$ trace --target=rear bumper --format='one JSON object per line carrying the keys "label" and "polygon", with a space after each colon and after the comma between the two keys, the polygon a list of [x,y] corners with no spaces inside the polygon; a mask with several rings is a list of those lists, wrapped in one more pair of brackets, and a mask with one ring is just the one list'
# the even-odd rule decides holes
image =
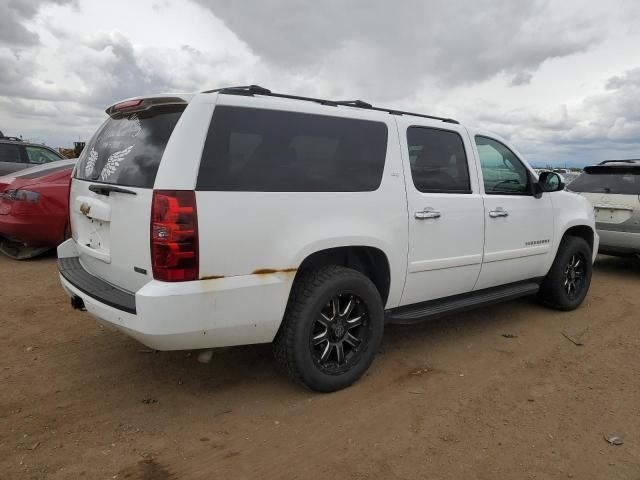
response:
{"label": "rear bumper", "polygon": [[[163,282],[152,280],[136,292],[123,292],[84,271],[72,277],[66,272],[60,272],[60,280],[69,297],[80,297],[87,311],[102,323],[116,328],[152,348],[159,350],[185,350],[271,342],[281,323],[295,272],[237,276],[188,282]],[[58,247],[58,255],[61,262],[74,263],[84,270],[78,256],[73,240],[69,239]],[[113,295],[104,298],[109,288],[133,296],[133,308],[128,311],[116,302],[110,301]],[[92,285],[91,277],[103,285]]]}
{"label": "rear bumper", "polygon": [[599,249],[601,253],[618,254],[622,255],[640,253],[640,233],[636,232],[624,232],[599,229],[598,233],[600,237],[600,245]]}
{"label": "rear bumper", "polygon": [[15,215],[10,213],[0,215],[0,235],[23,244],[36,247],[41,246],[55,246],[63,240],[65,219],[52,218],[52,215]]}

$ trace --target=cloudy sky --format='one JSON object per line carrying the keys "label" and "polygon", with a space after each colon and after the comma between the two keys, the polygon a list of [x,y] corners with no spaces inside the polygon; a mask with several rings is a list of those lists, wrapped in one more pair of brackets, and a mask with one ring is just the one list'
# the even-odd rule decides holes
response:
{"label": "cloudy sky", "polygon": [[173,91],[193,91],[229,85],[257,83],[274,91],[341,99],[359,98],[375,104],[453,117],[508,137],[532,164],[582,164],[609,158],[640,158],[640,2],[633,0],[588,1],[568,0],[405,0],[401,2],[381,0],[272,0],[267,2],[231,0],[0,0],[0,128],[6,135],[19,135],[57,147],[88,138],[103,120],[105,107],[128,96]]}

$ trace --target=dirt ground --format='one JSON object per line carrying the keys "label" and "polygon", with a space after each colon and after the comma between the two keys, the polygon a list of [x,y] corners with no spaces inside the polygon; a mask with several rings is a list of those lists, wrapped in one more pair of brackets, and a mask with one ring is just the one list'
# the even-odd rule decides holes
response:
{"label": "dirt ground", "polygon": [[[99,326],[88,314],[72,310],[57,280],[54,256],[19,263],[0,256],[0,479],[249,479],[414,478],[437,479],[640,479],[640,262],[606,257],[597,259],[591,291],[581,309],[565,314],[541,308],[528,298],[410,327],[387,327],[381,350],[368,374],[352,388],[330,395],[315,394],[289,382],[275,370],[268,345],[217,350],[210,365],[200,364],[187,352],[147,353],[143,346],[121,334]],[[612,447],[603,437],[619,435],[625,444]],[[584,345],[576,346],[563,333]]]}

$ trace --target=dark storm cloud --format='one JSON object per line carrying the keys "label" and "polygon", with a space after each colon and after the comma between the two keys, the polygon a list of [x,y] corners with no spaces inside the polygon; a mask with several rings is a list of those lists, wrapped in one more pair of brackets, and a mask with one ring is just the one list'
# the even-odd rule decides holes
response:
{"label": "dark storm cloud", "polygon": [[27,47],[39,44],[39,37],[36,32],[31,31],[25,27],[24,22],[32,19],[38,12],[41,6],[48,4],[75,4],[77,0],[0,0],[0,46],[4,45],[14,47]]}
{"label": "dark storm cloud", "polygon": [[346,70],[355,81],[367,86],[369,78],[387,82],[388,89],[417,82],[426,77],[437,80],[441,85],[458,85],[482,82],[500,73],[514,75],[513,85],[527,83],[537,68],[546,60],[585,51],[601,37],[596,24],[580,13],[566,16],[559,12],[554,12],[547,1],[516,2],[489,0],[412,0],[394,3],[365,0],[312,2],[301,0],[280,0],[248,3],[229,0],[196,0],[210,10],[266,61],[285,68],[301,70],[322,66],[330,71],[326,64],[334,63],[336,72]]}

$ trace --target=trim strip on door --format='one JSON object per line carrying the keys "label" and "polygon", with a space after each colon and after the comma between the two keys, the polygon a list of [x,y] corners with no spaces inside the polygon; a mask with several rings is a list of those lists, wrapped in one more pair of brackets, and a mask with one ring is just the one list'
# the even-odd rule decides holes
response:
{"label": "trim strip on door", "polygon": [[543,244],[530,247],[508,250],[504,250],[496,252],[485,253],[484,258],[484,263],[520,258],[529,256],[542,255],[548,253],[550,249],[550,244]]}
{"label": "trim strip on door", "polygon": [[471,255],[443,258],[431,260],[424,260],[411,262],[409,268],[410,273],[416,273],[424,271],[436,270],[448,268],[475,265],[482,263],[482,256],[480,253]]}

